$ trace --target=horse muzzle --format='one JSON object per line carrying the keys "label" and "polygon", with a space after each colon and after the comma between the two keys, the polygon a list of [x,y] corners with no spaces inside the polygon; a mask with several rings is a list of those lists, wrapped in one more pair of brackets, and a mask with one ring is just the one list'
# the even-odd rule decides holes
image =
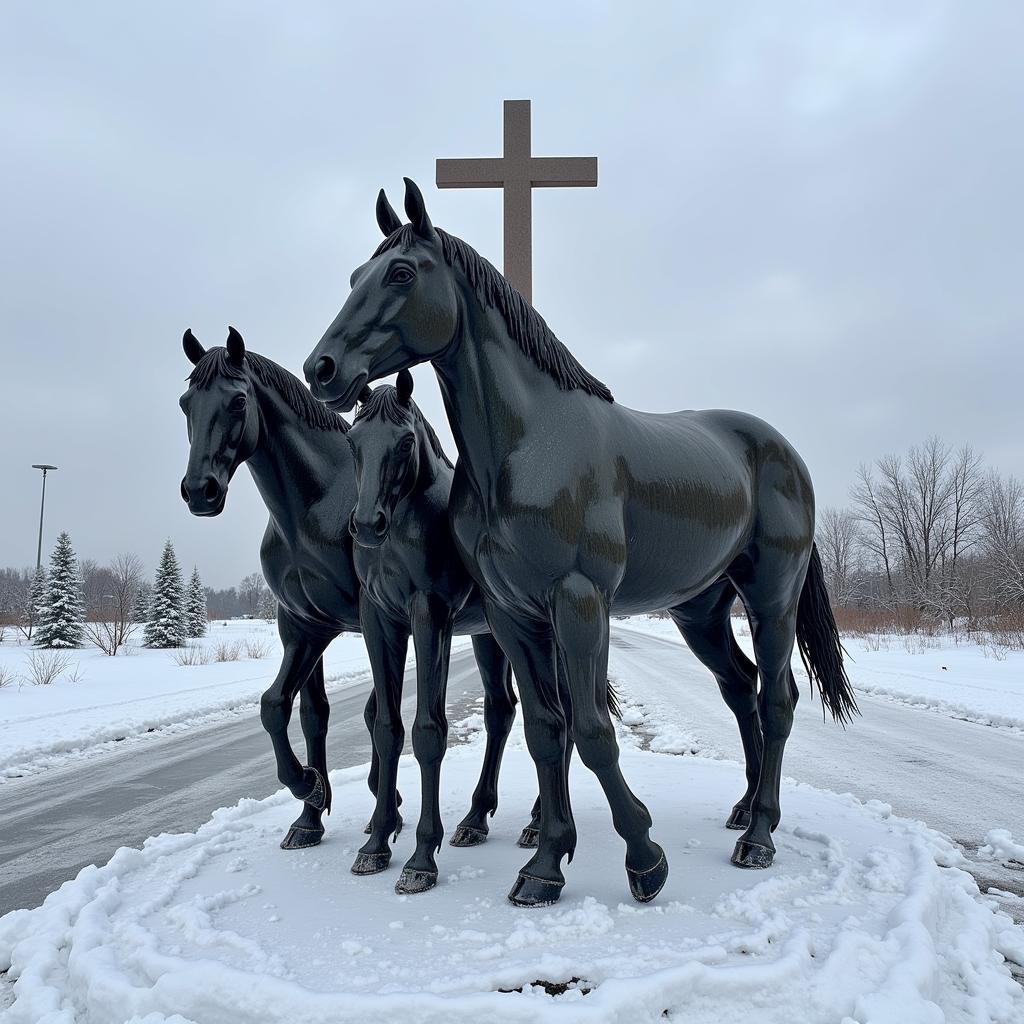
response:
{"label": "horse muzzle", "polygon": [[182,479],[180,491],[183,499],[188,505],[190,511],[193,515],[207,517],[219,515],[223,509],[226,500],[227,488],[223,486],[211,474],[191,481],[187,476]]}
{"label": "horse muzzle", "polygon": [[387,539],[390,528],[390,518],[379,505],[369,521],[358,516],[354,510],[351,516],[349,524],[349,530],[356,543],[364,547],[379,547]]}

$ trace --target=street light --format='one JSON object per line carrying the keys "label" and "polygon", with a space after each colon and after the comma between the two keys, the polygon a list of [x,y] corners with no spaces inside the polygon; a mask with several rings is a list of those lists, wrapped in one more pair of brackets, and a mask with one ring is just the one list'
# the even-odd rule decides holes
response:
{"label": "street light", "polygon": [[32,468],[38,469],[42,471],[42,491],[40,515],[38,547],[37,548],[37,572],[41,564],[41,549],[43,525],[43,518],[45,502],[45,488],[47,471],[56,471],[58,467],[46,464],[33,464]]}

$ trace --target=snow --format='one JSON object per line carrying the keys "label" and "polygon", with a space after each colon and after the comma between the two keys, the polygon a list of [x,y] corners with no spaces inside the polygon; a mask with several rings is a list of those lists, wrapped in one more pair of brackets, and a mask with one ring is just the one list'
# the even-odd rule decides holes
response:
{"label": "snow", "polygon": [[[848,676],[857,691],[985,725],[1024,731],[1024,651],[993,649],[990,645],[956,641],[948,636],[924,636],[914,634],[902,636],[843,637]],[[625,623],[629,628],[684,643],[670,619],[637,615]],[[740,646],[752,655],[752,647],[746,620],[733,617],[732,624]],[[806,679],[798,656],[793,656],[798,678]]]}
{"label": "snow", "polygon": [[[282,1022],[417,1021],[645,1022],[662,1020],[896,1024],[960,1021],[1010,1022],[1024,1020],[1024,991],[1013,981],[1004,957],[1024,963],[1024,933],[979,892],[955,846],[921,824],[898,818],[885,806],[786,782],[776,864],[767,872],[737,870],[728,860],[736,834],[723,829],[724,818],[744,784],[735,763],[645,751],[632,733],[622,729],[623,771],[658,823],[654,836],[668,851],[672,872],[663,894],[648,907],[630,901],[622,865],[623,852],[594,776],[576,764],[571,787],[580,843],[558,906],[533,912],[510,907],[504,895],[527,856],[514,842],[535,795],[535,777],[517,725],[502,769],[500,809],[486,845],[468,849],[441,848],[439,887],[416,897],[395,896],[393,883],[415,840],[410,827],[398,837],[391,869],[366,879],[349,874],[370,806],[365,767],[333,772],[334,813],[326,841],[312,850],[284,853],[276,845],[296,806],[286,792],[219,811],[194,834],[156,836],[140,850],[120,849],[106,866],[86,868],[33,911],[14,911],[0,921],[0,1002],[9,1024]],[[457,730],[471,741],[449,751],[443,767],[443,813],[450,830],[464,810],[482,759],[482,737],[470,721]],[[415,816],[416,764],[406,756],[400,768],[408,822]]]}
{"label": "snow", "polygon": [[985,845],[979,848],[978,855],[981,859],[997,861],[1008,867],[1024,868],[1024,845],[1015,841],[1011,832],[1006,829],[992,829],[987,833]]}
{"label": "snow", "polygon": [[[275,625],[257,621],[212,622],[208,636],[190,642],[212,653],[220,645],[242,644],[251,639],[267,648],[265,658],[249,659],[242,650],[241,660],[190,666],[176,665],[175,652],[134,646],[112,659],[93,647],[68,652],[71,660],[67,673],[49,686],[32,685],[27,679],[28,646],[16,646],[10,638],[0,646],[0,666],[21,679],[0,689],[0,780],[33,773],[57,763],[111,749],[116,742],[133,741],[214,721],[221,716],[258,714],[258,700],[275,676],[282,656]],[[369,689],[369,666],[362,637],[347,633],[334,641],[324,657],[329,692],[356,685]]]}

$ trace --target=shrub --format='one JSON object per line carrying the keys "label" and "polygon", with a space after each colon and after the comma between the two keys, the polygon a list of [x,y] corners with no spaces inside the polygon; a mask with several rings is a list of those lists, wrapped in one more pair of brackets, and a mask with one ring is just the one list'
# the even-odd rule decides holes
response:
{"label": "shrub", "polygon": [[225,641],[221,641],[216,644],[213,649],[213,660],[218,663],[239,661],[241,657],[242,647],[242,643],[236,640],[231,642]]}
{"label": "shrub", "polygon": [[250,636],[246,639],[244,645],[246,658],[257,660],[268,656],[272,647],[268,640]]}
{"label": "shrub", "polygon": [[184,646],[173,651],[172,658],[179,667],[189,667],[209,664],[211,660],[210,653],[203,645],[194,644]]}
{"label": "shrub", "polygon": [[70,655],[59,651],[50,651],[39,649],[34,649],[28,652],[27,666],[28,678],[35,685],[50,685],[67,669],[71,661]]}

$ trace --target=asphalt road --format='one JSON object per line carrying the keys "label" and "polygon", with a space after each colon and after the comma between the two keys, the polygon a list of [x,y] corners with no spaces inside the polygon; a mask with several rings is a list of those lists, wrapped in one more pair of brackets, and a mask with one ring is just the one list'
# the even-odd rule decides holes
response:
{"label": "asphalt road", "polygon": [[[6,784],[0,790],[0,912],[34,905],[87,864],[105,862],[120,845],[139,846],[150,834],[196,829],[214,810],[247,796],[259,798],[278,790],[270,744],[256,715],[137,745],[64,769],[53,769]],[[961,844],[983,889],[991,885],[1024,896],[1024,873],[974,858],[989,828],[1004,827],[1024,837],[1024,806],[1020,785],[1024,772],[1024,737],[872,697],[859,697],[863,715],[845,731],[822,721],[820,703],[802,698],[786,753],[784,774],[819,787],[885,801],[900,815],[921,819]],[[612,668],[628,696],[656,698],[663,712],[689,729],[704,745],[741,759],[737,730],[710,676],[682,644],[614,625],[612,632]],[[369,761],[370,743],[361,717],[367,691],[361,687],[333,694],[328,750],[331,767],[345,767]],[[453,654],[449,690],[451,718],[462,717],[482,692],[471,649]],[[410,722],[415,685],[413,672],[406,674],[406,720]],[[301,742],[296,712],[292,726],[297,751]],[[1006,907],[1020,919],[1021,902]]]}
{"label": "asphalt road", "polygon": [[[40,904],[47,894],[88,864],[104,864],[120,846],[139,846],[152,834],[195,830],[216,808],[233,805],[243,797],[263,798],[279,789],[270,742],[255,710],[252,715],[125,748],[63,769],[53,769],[4,784],[0,790],[0,913]],[[370,760],[370,741],[362,716],[369,687],[355,687],[332,694],[327,763],[333,768],[354,766]],[[452,654],[449,679],[449,708],[452,721],[464,716],[482,691],[471,648]],[[415,702],[415,669],[406,673],[403,709],[406,722],[411,724]],[[290,727],[292,742],[301,759],[303,749],[297,704]]]}
{"label": "asphalt road", "polygon": [[[805,678],[791,736],[786,747],[783,774],[824,789],[888,803],[901,816],[921,820],[952,838],[972,861],[971,869],[983,890],[991,885],[1024,897],[1024,870],[1009,869],[975,857],[988,829],[1006,827],[1018,838],[1024,835],[1024,738],[1008,730],[985,726],[858,693],[861,714],[845,730],[823,720],[820,699],[809,700]],[[656,694],[674,720],[683,724],[702,742],[742,762],[742,753],[735,721],[723,703],[712,677],[683,644],[615,625],[613,629],[611,671],[622,679],[623,691],[641,696]],[[1020,920],[1020,904],[1005,908]]]}

